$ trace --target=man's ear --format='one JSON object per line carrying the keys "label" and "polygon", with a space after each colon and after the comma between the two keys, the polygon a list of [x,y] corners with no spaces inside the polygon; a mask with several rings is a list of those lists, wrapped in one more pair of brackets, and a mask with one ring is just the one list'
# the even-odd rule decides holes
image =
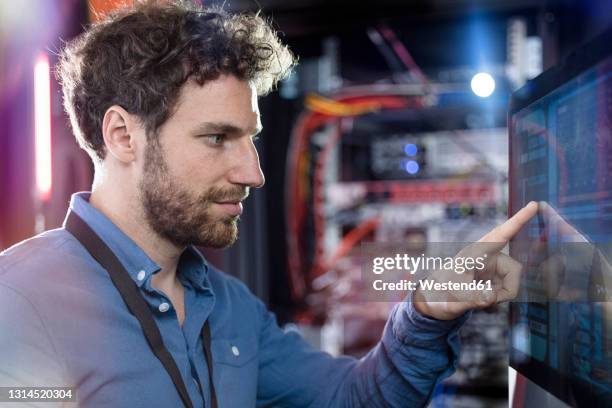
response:
{"label": "man's ear", "polygon": [[103,118],[102,129],[103,137],[107,153],[112,155],[121,162],[128,163],[135,160],[137,156],[137,148],[138,142],[135,134],[139,127],[138,122],[134,116],[130,114],[119,105],[113,105],[107,109]]}

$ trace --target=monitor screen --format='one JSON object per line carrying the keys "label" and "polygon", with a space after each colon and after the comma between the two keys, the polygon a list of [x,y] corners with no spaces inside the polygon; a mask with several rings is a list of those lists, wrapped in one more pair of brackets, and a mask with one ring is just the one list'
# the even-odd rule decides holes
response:
{"label": "monitor screen", "polygon": [[509,114],[510,144],[510,215],[532,200],[540,204],[539,215],[510,244],[511,255],[525,264],[519,298],[511,304],[511,365],[529,379],[572,406],[612,406],[612,289],[611,285],[612,243],[612,43],[610,32],[579,50],[562,64],[532,81],[513,95]]}

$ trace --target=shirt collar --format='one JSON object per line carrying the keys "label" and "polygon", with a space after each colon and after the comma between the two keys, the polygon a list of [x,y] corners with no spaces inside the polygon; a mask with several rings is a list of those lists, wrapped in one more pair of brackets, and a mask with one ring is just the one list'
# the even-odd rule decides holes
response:
{"label": "shirt collar", "polygon": [[188,246],[179,259],[178,269],[180,272],[179,277],[182,281],[183,279],[196,289],[201,290],[206,290],[210,286],[207,279],[208,266],[205,259],[198,249],[193,246]]}
{"label": "shirt collar", "polygon": [[[153,261],[142,249],[106,216],[89,204],[90,192],[80,192],[72,195],[69,208],[84,220],[108,246],[125,268],[136,284],[140,287],[147,281],[151,275],[161,270],[160,266]],[[181,255],[177,269],[180,278],[191,284],[195,288],[203,290],[209,287],[207,277],[208,266],[203,256],[195,247],[190,246]]]}

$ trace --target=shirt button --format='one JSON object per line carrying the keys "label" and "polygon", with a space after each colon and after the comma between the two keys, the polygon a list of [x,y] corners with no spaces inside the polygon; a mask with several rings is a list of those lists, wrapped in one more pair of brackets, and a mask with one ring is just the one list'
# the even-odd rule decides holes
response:
{"label": "shirt button", "polygon": [[164,312],[168,311],[170,307],[168,303],[164,302],[160,304],[158,308],[160,312]]}
{"label": "shirt button", "polygon": [[231,350],[234,356],[238,357],[240,355],[240,351],[239,351],[238,347],[234,346],[232,346]]}
{"label": "shirt button", "polygon": [[137,277],[138,281],[142,281],[145,277],[146,274],[144,270],[140,270],[137,275]]}

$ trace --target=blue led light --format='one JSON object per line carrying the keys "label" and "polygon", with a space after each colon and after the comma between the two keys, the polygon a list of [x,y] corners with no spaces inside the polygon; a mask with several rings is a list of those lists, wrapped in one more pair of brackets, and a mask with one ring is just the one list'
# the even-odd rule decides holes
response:
{"label": "blue led light", "polygon": [[404,150],[406,154],[407,155],[411,157],[415,156],[417,154],[418,150],[417,146],[416,145],[412,143],[409,143],[404,146]]}
{"label": "blue led light", "polygon": [[405,169],[408,173],[413,175],[419,172],[419,165],[416,161],[412,160],[410,160],[405,163]]}

